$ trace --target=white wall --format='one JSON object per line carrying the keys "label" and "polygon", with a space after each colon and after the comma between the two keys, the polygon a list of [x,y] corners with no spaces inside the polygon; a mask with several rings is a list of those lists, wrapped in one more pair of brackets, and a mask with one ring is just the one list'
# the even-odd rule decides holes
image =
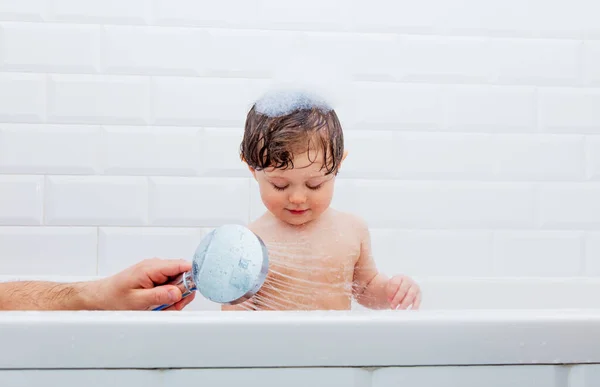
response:
{"label": "white wall", "polygon": [[312,55],[352,76],[334,92],[346,97],[339,109],[350,154],[339,179],[334,205],[364,215],[372,228],[374,249],[381,269],[391,274],[402,272],[422,279],[426,291],[424,307],[543,306],[591,306],[600,271],[600,27],[597,22],[600,4],[593,0],[562,1],[552,0],[301,1],[292,3],[275,0],[218,2],[149,0],[125,1],[25,0],[0,2],[0,274],[7,276],[90,276],[111,274],[139,260],[152,256],[189,258],[204,231],[223,222],[247,222],[263,211],[257,192],[237,154],[245,113],[250,103],[295,56]]}

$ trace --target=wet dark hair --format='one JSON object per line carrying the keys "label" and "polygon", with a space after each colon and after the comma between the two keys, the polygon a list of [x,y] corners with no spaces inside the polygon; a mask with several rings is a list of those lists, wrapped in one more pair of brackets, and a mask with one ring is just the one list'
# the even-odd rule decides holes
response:
{"label": "wet dark hair", "polygon": [[[268,115],[260,111],[255,103],[247,114],[243,138],[240,148],[240,156],[251,167],[256,170],[260,170],[271,167],[279,169],[293,168],[293,159],[295,154],[301,154],[311,150],[321,150],[321,155],[324,159],[324,167],[327,175],[332,173],[337,175],[344,151],[344,140],[341,124],[334,110],[317,105],[309,106],[301,106],[281,115]],[[311,163],[316,161],[311,159]]]}

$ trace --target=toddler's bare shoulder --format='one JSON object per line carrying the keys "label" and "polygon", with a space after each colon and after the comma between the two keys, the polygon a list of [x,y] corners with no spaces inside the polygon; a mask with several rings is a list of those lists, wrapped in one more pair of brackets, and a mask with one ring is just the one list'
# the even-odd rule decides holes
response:
{"label": "toddler's bare shoulder", "polygon": [[255,220],[257,221],[252,222],[247,225],[247,228],[251,230],[254,233],[261,237],[264,237],[271,233],[272,231],[268,224],[266,224],[260,220]]}
{"label": "toddler's bare shoulder", "polygon": [[347,227],[351,227],[353,229],[363,232],[368,230],[368,226],[366,220],[360,216],[356,214],[348,212],[342,211],[336,211],[335,215],[336,217],[336,221],[339,225],[343,225]]}

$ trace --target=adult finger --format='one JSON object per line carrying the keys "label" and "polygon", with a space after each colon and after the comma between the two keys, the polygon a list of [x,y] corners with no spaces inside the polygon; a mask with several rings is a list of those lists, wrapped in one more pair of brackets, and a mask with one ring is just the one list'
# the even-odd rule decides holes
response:
{"label": "adult finger", "polygon": [[166,282],[171,278],[179,275],[187,271],[191,270],[192,266],[191,262],[177,259],[179,260],[155,260],[149,261],[148,265],[144,268],[145,274],[154,284],[162,284]]}
{"label": "adult finger", "polygon": [[164,286],[159,286],[149,289],[139,289],[134,294],[136,306],[137,304],[142,309],[150,309],[165,304],[174,304],[180,301],[182,295],[180,290],[176,286],[170,285],[162,285]]}
{"label": "adult finger", "polygon": [[193,293],[188,296],[182,299],[173,305],[169,307],[164,309],[163,311],[180,311],[184,309],[187,305],[193,301],[197,293]]}

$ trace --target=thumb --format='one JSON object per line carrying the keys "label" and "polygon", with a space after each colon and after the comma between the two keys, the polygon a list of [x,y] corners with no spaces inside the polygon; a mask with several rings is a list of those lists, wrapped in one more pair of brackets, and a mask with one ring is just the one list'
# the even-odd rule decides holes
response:
{"label": "thumb", "polygon": [[172,304],[177,302],[181,299],[182,295],[180,290],[176,286],[168,285],[162,285],[164,286],[159,286],[149,289],[143,289],[139,291],[139,301],[141,309],[144,309],[161,305],[166,304]]}

